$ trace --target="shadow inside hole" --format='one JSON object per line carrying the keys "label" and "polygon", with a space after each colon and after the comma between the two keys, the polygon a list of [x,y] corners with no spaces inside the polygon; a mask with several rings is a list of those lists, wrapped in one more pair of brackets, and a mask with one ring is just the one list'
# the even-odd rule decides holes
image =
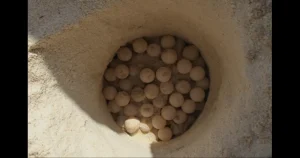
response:
{"label": "shadow inside hole", "polygon": [[71,51],[66,47],[59,47],[58,49],[55,47],[59,46],[59,42],[55,42],[52,44],[47,46],[39,45],[33,47],[28,51],[36,54],[41,56],[51,73],[55,78],[57,82],[59,87],[75,102],[74,104],[84,111],[91,118],[98,123],[105,125],[115,132],[120,133],[124,133],[115,123],[106,106],[106,103],[101,91],[102,87],[102,80],[103,72],[98,70],[94,71],[90,71],[92,67],[88,67],[88,62],[90,58],[90,54],[83,51],[79,51],[75,53],[67,53]]}

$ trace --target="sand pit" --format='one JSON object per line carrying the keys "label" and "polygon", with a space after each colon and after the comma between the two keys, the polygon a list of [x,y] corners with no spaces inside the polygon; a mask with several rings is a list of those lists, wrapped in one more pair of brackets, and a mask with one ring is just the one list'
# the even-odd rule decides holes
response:
{"label": "sand pit", "polygon": [[[29,41],[28,70],[29,92],[28,124],[29,132],[28,140],[29,156],[36,157],[127,157],[255,157],[271,157],[272,130],[271,99],[272,95],[271,76],[271,1],[261,0],[238,1],[234,0],[220,1],[183,1],[179,0],[127,1],[119,1],[68,1],[63,5],[56,1],[51,3],[45,2],[31,1],[30,5],[38,7],[44,4],[50,8],[45,9],[29,10]],[[207,102],[201,115],[190,129],[180,137],[164,143],[151,144],[139,137],[130,137],[119,128],[108,111],[106,103],[101,91],[104,72],[107,66],[120,46],[139,37],[160,36],[167,34],[172,34],[192,43],[201,50],[202,55],[207,64],[210,74],[210,91]],[[60,12],[62,19],[53,20],[53,13]],[[55,7],[63,6],[63,9],[50,9]],[[78,14],[68,15],[78,9]],[[43,13],[43,20],[37,20]]]}

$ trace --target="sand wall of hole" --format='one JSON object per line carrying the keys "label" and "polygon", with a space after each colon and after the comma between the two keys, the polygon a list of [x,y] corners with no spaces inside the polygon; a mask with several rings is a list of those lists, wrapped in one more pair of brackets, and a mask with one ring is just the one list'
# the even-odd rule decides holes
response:
{"label": "sand wall of hole", "polygon": [[[29,129],[29,156],[69,156],[84,157],[91,156],[106,157],[110,156],[143,157],[152,157],[169,156],[178,157],[185,156],[194,157],[237,156],[271,156],[271,57],[269,8],[268,1],[200,1],[155,0],[151,1],[115,1],[103,8],[93,12],[82,18],[73,24],[40,40],[29,49],[28,65],[29,93],[28,125]],[[203,112],[191,128],[183,135],[166,143],[148,144],[141,140],[134,140],[120,130],[113,120],[108,110],[101,91],[103,75],[107,65],[112,59],[119,47],[136,38],[143,36],[159,36],[166,34],[172,34],[192,43],[198,47],[208,66],[211,80],[209,97]],[[258,3],[264,7],[257,8]]]}

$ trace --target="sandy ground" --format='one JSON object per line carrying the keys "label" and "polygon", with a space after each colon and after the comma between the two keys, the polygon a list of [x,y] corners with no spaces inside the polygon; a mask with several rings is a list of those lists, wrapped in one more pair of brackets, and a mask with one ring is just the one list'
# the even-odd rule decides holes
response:
{"label": "sandy ground", "polygon": [[[271,75],[271,59],[272,53],[271,46],[271,0],[250,0],[244,1],[234,0],[218,1],[220,0],[202,1],[197,0],[185,1],[178,0],[152,1],[133,0],[123,1],[86,0],[82,1],[65,1],[53,0],[49,1],[29,0],[29,37],[28,70],[29,92],[28,125],[29,131],[28,140],[29,156],[36,157],[115,157],[119,156],[134,157],[271,157],[272,129],[271,100],[272,96]],[[108,112],[101,91],[102,76],[105,69],[115,52],[120,46],[133,39],[142,36],[154,36],[164,34],[173,34],[193,43],[202,50],[202,54],[208,65],[211,79],[211,89],[205,109],[192,128],[185,134],[167,143],[161,144],[152,144],[134,140],[119,129]]]}

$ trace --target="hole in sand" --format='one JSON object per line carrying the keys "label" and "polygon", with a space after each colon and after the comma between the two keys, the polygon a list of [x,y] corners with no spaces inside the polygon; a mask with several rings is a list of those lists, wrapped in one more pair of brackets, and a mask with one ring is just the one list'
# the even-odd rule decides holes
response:
{"label": "hole in sand", "polygon": [[[129,42],[124,46],[120,47],[105,70],[103,82],[104,86],[102,92],[107,102],[108,108],[114,119],[123,131],[134,137],[146,139],[150,143],[161,141],[167,141],[175,138],[185,133],[192,125],[201,113],[207,100],[209,92],[209,73],[208,68],[201,54],[201,50],[191,43],[185,41],[179,37],[164,35],[166,36],[149,37],[139,38]],[[166,92],[166,84],[171,86]]]}

